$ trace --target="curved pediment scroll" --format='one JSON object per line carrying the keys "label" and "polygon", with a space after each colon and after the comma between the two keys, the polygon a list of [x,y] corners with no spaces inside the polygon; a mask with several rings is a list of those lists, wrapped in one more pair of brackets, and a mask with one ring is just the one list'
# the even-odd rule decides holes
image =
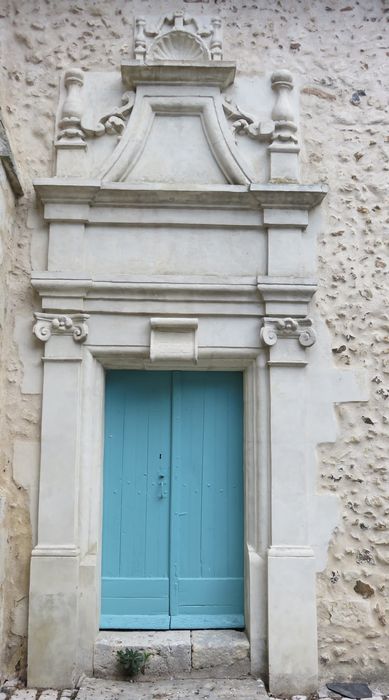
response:
{"label": "curved pediment scroll", "polygon": [[222,107],[220,91],[214,87],[197,91],[183,92],[170,88],[165,88],[162,95],[155,87],[153,91],[138,88],[134,109],[120,140],[109,160],[98,175],[105,181],[160,182],[195,184],[248,184],[252,179],[248,166],[243,163],[230,132]]}

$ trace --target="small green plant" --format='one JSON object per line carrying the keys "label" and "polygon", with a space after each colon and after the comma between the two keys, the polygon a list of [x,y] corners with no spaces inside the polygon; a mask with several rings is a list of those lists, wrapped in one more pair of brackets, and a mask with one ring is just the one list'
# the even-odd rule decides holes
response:
{"label": "small green plant", "polygon": [[120,665],[127,676],[132,678],[140,673],[144,673],[146,664],[148,659],[152,654],[148,652],[138,650],[126,647],[125,649],[118,650],[116,655],[118,664]]}

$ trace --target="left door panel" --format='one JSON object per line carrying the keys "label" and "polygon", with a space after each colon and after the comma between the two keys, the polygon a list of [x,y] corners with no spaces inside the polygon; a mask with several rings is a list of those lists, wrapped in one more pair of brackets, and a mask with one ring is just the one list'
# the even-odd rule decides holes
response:
{"label": "left door panel", "polygon": [[101,629],[169,629],[169,546],[171,431],[171,374],[167,372],[125,371],[118,372],[106,372],[105,447],[102,577],[102,602]]}

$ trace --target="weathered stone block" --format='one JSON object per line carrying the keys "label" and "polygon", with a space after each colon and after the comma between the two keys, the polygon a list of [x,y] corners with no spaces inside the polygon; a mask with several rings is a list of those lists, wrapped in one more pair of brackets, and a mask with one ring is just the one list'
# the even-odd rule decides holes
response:
{"label": "weathered stone block", "polygon": [[249,642],[245,633],[234,630],[197,630],[191,632],[192,642],[192,675],[206,675],[216,677],[234,678],[246,675],[250,672]]}
{"label": "weathered stone block", "polygon": [[94,676],[100,678],[123,678],[123,674],[116,660],[116,652],[127,647],[151,653],[146,665],[145,673],[139,675],[136,680],[149,680],[153,678],[179,678],[190,673],[191,667],[191,646],[190,631],[175,631],[103,632],[99,633],[95,646],[94,657]]}

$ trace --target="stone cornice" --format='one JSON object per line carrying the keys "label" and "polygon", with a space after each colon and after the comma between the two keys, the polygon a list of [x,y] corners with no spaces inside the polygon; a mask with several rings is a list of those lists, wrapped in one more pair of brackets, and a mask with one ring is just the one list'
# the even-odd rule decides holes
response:
{"label": "stone cornice", "polygon": [[43,203],[82,204],[109,206],[148,206],[153,205],[172,206],[202,206],[207,205],[231,207],[262,208],[281,208],[310,209],[320,204],[327,192],[325,184],[303,185],[291,183],[287,184],[213,185],[174,187],[157,184],[144,185],[130,184],[126,182],[106,182],[98,180],[87,180],[80,178],[46,178],[34,181],[36,193]]}
{"label": "stone cornice", "polygon": [[144,277],[106,279],[94,279],[61,274],[61,276],[48,272],[35,272],[32,276],[32,285],[41,297],[44,308],[59,308],[73,309],[81,303],[96,300],[129,301],[155,301],[156,297],[165,302],[174,302],[181,301],[227,305],[231,304],[248,305],[257,315],[262,308],[255,278],[246,277],[229,279],[204,277],[185,279],[178,276],[157,276],[152,279]]}
{"label": "stone cornice", "polygon": [[202,85],[214,85],[223,90],[234,82],[236,70],[236,63],[228,61],[219,62],[211,61],[198,63],[191,61],[169,61],[165,63],[160,61],[149,61],[145,64],[141,64],[137,61],[130,61],[121,63],[121,73],[124,86],[128,89],[134,89],[137,85],[150,83],[169,84]]}

